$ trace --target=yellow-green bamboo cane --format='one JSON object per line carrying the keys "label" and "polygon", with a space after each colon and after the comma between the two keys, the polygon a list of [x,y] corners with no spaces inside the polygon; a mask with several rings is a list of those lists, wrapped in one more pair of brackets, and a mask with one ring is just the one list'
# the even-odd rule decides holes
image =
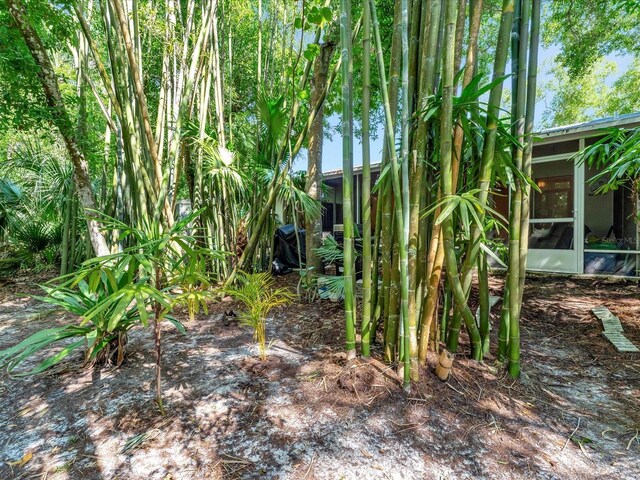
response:
{"label": "yellow-green bamboo cane", "polygon": [[[484,209],[487,204],[493,172],[500,104],[502,97],[503,81],[493,87],[490,93],[487,109],[488,115],[478,183],[479,192],[478,197],[478,204]],[[504,76],[509,47],[509,41],[514,13],[515,0],[503,0],[502,11],[495,57],[493,76],[494,81]],[[471,231],[471,240],[468,247],[463,268],[463,283],[466,291],[468,292],[480,245],[481,227],[474,224]],[[480,214],[480,218],[484,219],[484,210]]]}
{"label": "yellow-green bamboo cane", "polygon": [[[455,37],[457,2],[451,1],[446,4],[442,70],[442,91],[440,133],[440,156],[442,191],[444,198],[453,195],[452,143],[453,131],[453,96]],[[447,275],[451,285],[456,304],[456,308],[465,321],[468,329],[472,347],[472,358],[479,360],[481,355],[480,336],[474,319],[466,303],[466,299],[458,272],[457,260],[455,252],[455,237],[452,214],[449,213],[442,222],[442,231]]]}
{"label": "yellow-green bamboo cane", "polygon": [[[517,279],[517,300],[510,299],[509,364],[509,374],[516,379],[520,374],[520,330],[519,326],[525,278],[528,243],[529,215],[529,199],[530,187],[527,183],[521,186],[519,229],[520,235],[518,249],[518,271],[514,275]],[[537,71],[541,0],[533,0],[532,5],[529,4],[529,0],[525,0],[525,7],[523,16],[526,20],[529,7],[532,7],[531,26],[531,37],[529,49],[528,79],[526,87],[526,109],[522,135],[522,140],[525,144],[522,156],[522,169],[527,176],[531,176],[531,164],[533,139],[531,137],[535,112],[535,106],[537,82]],[[525,88],[523,87],[518,93],[523,96],[525,95]],[[520,60],[525,63],[521,54]]]}
{"label": "yellow-green bamboo cane", "polygon": [[341,0],[340,25],[341,52],[342,62],[342,142],[343,164],[343,207],[344,241],[343,249],[344,257],[343,267],[344,281],[344,295],[346,334],[346,351],[348,360],[355,358],[356,354],[355,323],[355,296],[353,280],[354,256],[354,231],[352,201],[353,163],[353,149],[352,82],[351,13],[351,0]]}
{"label": "yellow-green bamboo cane", "polygon": [[[527,235],[521,229],[523,186],[521,180],[516,180],[515,191],[512,193],[509,224],[509,264],[508,287],[510,292],[509,303],[509,374],[517,379],[520,372],[520,361],[519,357],[520,333],[519,325],[521,300],[520,287],[520,241],[522,234]],[[516,7],[516,21],[514,25],[512,60],[512,71],[517,73],[514,77],[514,97],[512,116],[515,120],[515,133],[521,145],[525,140],[526,77],[527,69],[526,61],[528,46],[529,20],[531,0],[518,0]],[[523,164],[523,148],[515,147],[513,154],[513,163],[517,169],[522,170]]]}
{"label": "yellow-green bamboo cane", "polygon": [[372,300],[371,289],[372,276],[371,249],[371,200],[370,189],[371,185],[370,162],[370,143],[369,120],[370,97],[371,42],[370,5],[365,1],[363,7],[364,11],[363,16],[363,73],[362,124],[362,150],[363,160],[362,195],[363,230],[362,234],[363,248],[362,258],[363,262],[362,285],[362,323],[361,330],[362,354],[365,358],[370,356],[370,348],[371,336],[376,334],[371,331]]}
{"label": "yellow-green bamboo cane", "polygon": [[[403,323],[408,321],[408,299],[407,254],[406,244],[402,240],[404,233],[404,225],[403,208],[399,167],[394,145],[393,121],[391,115],[384,63],[383,53],[376,8],[375,1],[370,0],[372,24],[376,46],[376,54],[385,114],[386,133],[390,152],[395,212],[396,232],[398,239],[399,249],[401,288],[401,316]],[[410,374],[409,344],[405,341],[404,364],[404,388],[408,389],[410,385]],[[408,325],[405,324],[405,332],[408,332]]]}
{"label": "yellow-green bamboo cane", "polygon": [[[490,91],[487,109],[488,115],[485,132],[478,184],[479,191],[478,196],[478,203],[481,209],[479,216],[480,220],[484,220],[484,210],[487,204],[493,173],[499,114],[503,88],[503,82],[499,82]],[[504,76],[509,48],[509,42],[514,13],[515,0],[503,0],[502,11],[495,56],[493,76],[494,81]],[[471,235],[462,269],[462,281],[465,298],[465,306],[470,289],[473,270],[475,269],[479,250],[482,227],[474,223],[471,228]],[[454,315],[451,325],[453,335],[449,336],[447,343],[450,349],[456,349],[458,340],[457,335],[461,320],[459,315]]]}
{"label": "yellow-green bamboo cane", "polygon": [[[410,186],[409,179],[409,132],[410,128],[409,121],[410,117],[409,80],[409,0],[401,0],[402,8],[402,71],[401,75],[402,91],[401,149],[402,198],[403,232],[401,239],[407,258],[399,261],[406,262],[405,273],[400,280],[403,284],[400,291],[407,290],[406,307],[407,315],[402,315],[401,332],[403,339],[403,357],[405,368],[411,361],[417,368],[417,330],[415,308],[413,316],[409,314],[409,286],[410,282],[408,272],[409,225],[410,201],[409,190]],[[418,370],[416,367],[412,378],[417,381]]]}

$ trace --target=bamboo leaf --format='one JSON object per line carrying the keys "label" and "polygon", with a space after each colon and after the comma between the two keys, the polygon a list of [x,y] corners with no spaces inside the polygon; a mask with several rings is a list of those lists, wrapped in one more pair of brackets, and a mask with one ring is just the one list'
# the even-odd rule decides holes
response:
{"label": "bamboo leaf", "polygon": [[170,322],[179,332],[186,336],[187,336],[187,332],[183,324],[171,315],[166,315],[164,318]]}
{"label": "bamboo leaf", "polygon": [[137,307],[141,321],[144,327],[148,327],[148,313],[146,307],[146,303],[144,298],[138,295],[136,297],[135,296],[136,300]]}
{"label": "bamboo leaf", "polygon": [[436,220],[435,224],[439,225],[451,215],[455,210],[458,206],[460,202],[460,197],[453,195],[446,198],[446,204],[445,206]]}
{"label": "bamboo leaf", "polygon": [[487,246],[483,243],[480,243],[480,247],[486,254],[490,256],[499,264],[504,268],[508,268],[508,266]]}

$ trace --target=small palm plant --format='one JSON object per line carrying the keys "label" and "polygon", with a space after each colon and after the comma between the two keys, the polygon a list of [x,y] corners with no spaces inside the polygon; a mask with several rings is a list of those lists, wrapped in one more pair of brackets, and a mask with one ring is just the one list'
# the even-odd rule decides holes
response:
{"label": "small palm plant", "polygon": [[[47,293],[46,297],[35,296],[34,298],[53,305],[80,317],[80,323],[45,329],[32,335],[13,347],[0,352],[0,366],[6,366],[9,372],[19,376],[31,375],[43,372],[64,360],[76,349],[85,348],[85,365],[107,365],[120,366],[124,360],[128,330],[139,324],[147,325],[146,305],[151,292],[144,280],[136,280],[135,276],[139,264],[114,264],[95,266],[54,280],[58,285],[44,285],[40,287]],[[26,359],[39,352],[43,352],[62,343],[65,347],[47,357],[31,370],[16,373],[15,371]],[[76,339],[68,344],[67,339]]]}
{"label": "small palm plant", "polygon": [[239,271],[237,278],[236,285],[227,287],[225,292],[244,305],[245,309],[239,316],[239,322],[254,329],[254,338],[259,348],[259,356],[261,360],[266,360],[266,317],[273,308],[290,303],[296,297],[288,288],[274,288],[275,281],[271,275],[266,272],[249,274]]}
{"label": "small palm plant", "polygon": [[210,254],[205,257],[203,249],[198,249],[194,254],[188,255],[179,267],[179,272],[170,278],[170,284],[178,286],[180,291],[176,294],[173,301],[174,305],[185,305],[187,308],[190,322],[193,322],[197,313],[201,310],[206,314],[208,313],[207,302],[211,297],[211,281],[206,273],[206,264],[205,260],[210,257],[224,259],[224,255],[218,255]]}
{"label": "small palm plant", "polygon": [[[209,281],[199,269],[205,263],[204,258],[224,258],[225,252],[212,252],[196,247],[195,239],[185,233],[189,224],[202,211],[196,211],[178,222],[164,232],[158,224],[132,227],[104,215],[101,220],[104,229],[117,231],[119,240],[128,241],[132,245],[117,253],[88,260],[77,271],[54,280],[55,286],[44,286],[47,296],[37,298],[80,316],[80,323],[46,329],[34,334],[13,347],[0,352],[0,368],[5,367],[12,372],[29,357],[58,345],[63,349],[55,352],[30,371],[18,374],[29,375],[40,373],[59,363],[76,349],[85,347],[85,364],[94,365],[109,363],[119,367],[125,357],[125,348],[128,330],[140,325],[146,328],[153,319],[156,363],[156,404],[164,415],[161,391],[161,322],[168,321],[185,335],[184,326],[170,314],[176,305],[187,304],[192,317],[201,308],[206,309]],[[177,288],[182,288],[182,293],[177,293]]]}

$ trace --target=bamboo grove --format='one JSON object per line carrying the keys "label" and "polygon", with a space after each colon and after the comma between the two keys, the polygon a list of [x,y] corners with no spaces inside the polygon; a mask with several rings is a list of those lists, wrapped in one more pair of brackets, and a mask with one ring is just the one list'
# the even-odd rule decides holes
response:
{"label": "bamboo grove", "polygon": [[[275,227],[286,222],[306,230],[307,288],[313,288],[314,271],[321,273],[322,147],[327,114],[339,114],[342,139],[344,244],[342,252],[346,350],[348,359],[380,352],[386,362],[397,365],[406,387],[416,380],[431,351],[459,352],[461,332],[467,332],[469,355],[479,362],[493,351],[515,378],[520,374],[519,329],[527,250],[531,164],[541,0],[303,0],[295,2],[272,0],[84,0],[55,4],[34,0],[6,0],[7,9],[0,12],[11,28],[4,33],[17,48],[4,56],[33,74],[24,78],[26,112],[18,106],[0,114],[15,136],[7,160],[7,178],[0,178],[1,235],[20,238],[18,225],[30,216],[18,184],[34,192],[32,201],[54,227],[39,226],[28,234],[43,237],[41,252],[57,238],[61,247],[50,256],[62,275],[74,273],[94,257],[106,259],[135,250],[151,231],[182,239],[183,207],[190,211],[188,226],[196,245],[175,246],[176,265],[189,265],[189,292],[220,288],[226,292],[250,273],[272,270]],[[507,272],[499,325],[492,336],[488,274],[495,262],[504,262]],[[371,137],[379,125],[384,133],[380,175],[373,185]],[[363,187],[356,203],[353,185],[354,142],[362,141]],[[159,291],[180,276],[167,271],[167,262],[157,260],[150,281]],[[495,197],[506,193],[510,204],[508,219],[494,209]],[[22,130],[46,131],[34,145],[24,141]],[[355,228],[354,204],[362,205],[363,228]],[[303,151],[307,156],[307,174],[294,171]],[[159,295],[154,302],[157,318],[167,315]],[[185,260],[184,251],[208,253]],[[510,107],[502,91],[510,83]],[[160,353],[160,331],[157,327],[158,372]],[[481,49],[481,39],[489,39],[490,48]],[[163,255],[154,243],[153,258]]]}
{"label": "bamboo grove", "polygon": [[[63,200],[65,244],[62,274],[71,270],[85,259],[124,248],[116,233],[106,239],[93,219],[97,210],[132,226],[157,222],[170,229],[181,199],[188,199],[192,210],[203,210],[196,220],[199,242],[211,250],[230,253],[226,259],[213,259],[208,271],[218,279],[232,278],[237,270],[264,269],[270,267],[270,245],[276,223],[320,217],[319,202],[305,192],[304,183],[290,170],[298,153],[307,143],[310,129],[336,77],[338,67],[333,66],[323,87],[309,103],[308,94],[314,57],[305,35],[315,36],[315,47],[332,14],[315,7],[269,2],[264,11],[240,1],[135,2],[107,1],[74,3],[57,9],[47,4],[29,4],[19,0],[7,2],[12,25],[34,59],[45,102],[52,111],[51,121],[57,128],[72,161],[74,179]],[[42,21],[42,15],[49,15],[62,24],[69,51],[50,53],[34,25]],[[59,56],[68,56],[73,64],[76,90],[71,108],[67,104],[68,97],[57,77],[61,62]],[[18,176],[24,178],[26,165],[20,158],[30,155],[23,149],[9,161]],[[234,51],[245,51],[257,41],[258,50],[249,62],[234,61]],[[80,255],[70,251],[78,242],[93,246]],[[75,218],[85,218],[89,230],[83,230]],[[102,134],[96,132],[91,121],[103,126]]]}
{"label": "bamboo grove", "polygon": [[[426,365],[429,350],[458,352],[461,328],[467,331],[471,358],[480,361],[491,351],[490,336],[488,271],[502,238],[507,238],[507,278],[498,333],[497,355],[514,378],[520,375],[519,329],[527,247],[532,144],[541,2],[537,1],[505,0],[502,4],[494,53],[492,79],[484,84],[478,68],[478,40],[482,27],[483,1],[398,0],[395,9],[390,59],[386,65],[375,0],[364,5],[364,22],[362,78],[363,105],[368,106],[371,85],[369,56],[373,45],[385,117],[385,135],[380,178],[375,186],[376,212],[371,210],[371,192],[363,188],[363,278],[362,285],[361,352],[368,357],[378,329],[381,333],[385,361],[398,363],[406,387],[419,376],[419,364]],[[351,133],[352,71],[343,70],[343,151],[344,159],[345,283],[352,284],[353,234],[351,204],[346,197],[351,194],[352,162]],[[354,288],[345,288],[345,313],[348,356],[355,356]],[[369,109],[363,107],[363,183],[370,182]],[[342,64],[351,63],[349,37],[349,1],[342,1]],[[505,186],[510,196],[509,218],[504,218],[494,209],[493,197]],[[470,300],[474,275],[477,279],[480,305],[477,316],[471,309]],[[509,77],[512,85],[512,105],[510,110],[503,107],[503,86]],[[378,219],[371,239],[371,217]],[[506,74],[510,57],[510,75]]]}

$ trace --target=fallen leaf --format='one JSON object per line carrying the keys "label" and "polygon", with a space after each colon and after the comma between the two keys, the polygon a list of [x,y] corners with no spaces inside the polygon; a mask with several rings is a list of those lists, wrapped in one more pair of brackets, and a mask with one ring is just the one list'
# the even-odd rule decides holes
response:
{"label": "fallen leaf", "polygon": [[11,467],[22,467],[32,459],[33,455],[31,452],[28,452],[19,460],[11,462],[7,462],[7,464]]}

